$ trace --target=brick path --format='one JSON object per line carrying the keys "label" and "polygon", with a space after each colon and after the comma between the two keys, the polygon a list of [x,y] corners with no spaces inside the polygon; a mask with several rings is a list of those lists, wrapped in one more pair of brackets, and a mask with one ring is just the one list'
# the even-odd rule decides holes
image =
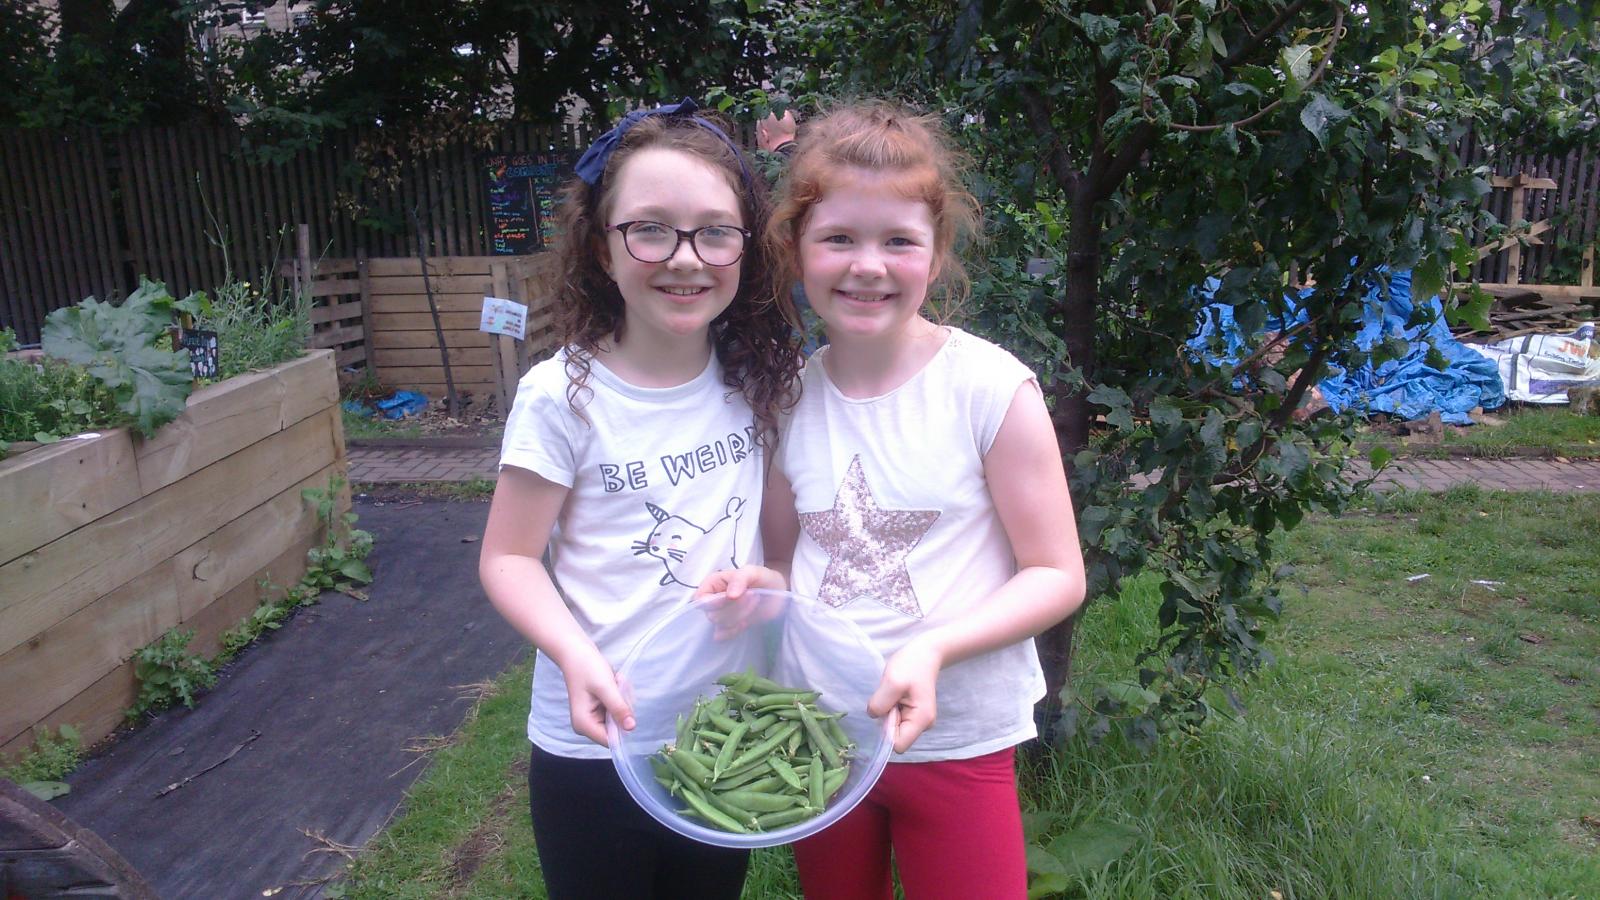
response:
{"label": "brick path", "polygon": [[[1557,462],[1551,459],[1519,459],[1497,460],[1461,458],[1447,459],[1401,458],[1390,464],[1376,484],[1379,490],[1396,487],[1438,492],[1461,483],[1474,483],[1487,490],[1523,491],[1544,489],[1560,492],[1600,492],[1600,461]],[[462,481],[477,477],[495,479],[499,448],[389,448],[351,447],[348,452],[350,481],[359,483]],[[1357,465],[1357,471],[1364,475],[1365,468]]]}

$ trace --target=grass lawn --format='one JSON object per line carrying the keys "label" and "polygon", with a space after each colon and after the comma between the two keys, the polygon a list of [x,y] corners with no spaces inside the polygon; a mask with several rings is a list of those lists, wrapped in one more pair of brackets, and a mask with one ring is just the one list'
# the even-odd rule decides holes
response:
{"label": "grass lawn", "polygon": [[356,440],[378,438],[418,438],[424,435],[424,429],[414,420],[391,420],[379,417],[366,416],[346,410],[342,410],[343,427],[347,440]]}
{"label": "grass lawn", "polygon": [[1479,424],[1464,428],[1446,427],[1439,443],[1407,444],[1395,436],[1366,428],[1365,440],[1389,447],[1396,455],[1431,456],[1462,454],[1484,458],[1502,458],[1531,454],[1560,456],[1572,459],[1600,459],[1600,416],[1576,416],[1565,406],[1517,405],[1491,411],[1490,415],[1504,424],[1496,425]]}
{"label": "grass lawn", "polygon": [[[1085,873],[1064,896],[1121,897],[1600,897],[1600,543],[1600,497],[1488,494],[1468,488],[1433,497],[1400,495],[1339,519],[1311,519],[1285,541],[1305,595],[1292,598],[1274,641],[1278,661],[1243,691],[1249,714],[1145,755],[1113,740],[1093,748],[1081,742],[1034,761],[1022,774],[1024,807],[1040,844],[1085,827],[1119,827],[1133,838],[1130,848],[1106,867]],[[335,897],[543,897],[525,809],[527,669],[510,672],[412,792],[406,808],[328,894]],[[1152,584],[1139,584],[1090,610],[1082,629],[1076,666],[1082,678],[1120,675],[1148,636],[1156,600]],[[757,853],[745,896],[772,899],[799,895],[786,850]]]}
{"label": "grass lawn", "polygon": [[1476,426],[1462,430],[1448,429],[1442,440],[1444,446],[1470,448],[1474,455],[1488,457],[1503,457],[1532,448],[1571,458],[1600,458],[1600,416],[1575,416],[1565,406],[1543,407],[1526,406],[1507,413],[1496,411],[1497,418],[1505,418],[1505,424],[1497,427]]}

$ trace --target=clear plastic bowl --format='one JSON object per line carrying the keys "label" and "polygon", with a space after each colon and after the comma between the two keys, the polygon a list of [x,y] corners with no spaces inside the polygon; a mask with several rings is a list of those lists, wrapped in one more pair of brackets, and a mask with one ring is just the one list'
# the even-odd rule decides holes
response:
{"label": "clear plastic bowl", "polygon": [[[883,771],[891,750],[895,714],[877,720],[868,716],[866,706],[884,671],[884,659],[855,624],[825,604],[789,592],[757,590],[748,593],[779,609],[776,617],[726,640],[716,640],[706,611],[697,604],[687,604],[643,636],[618,670],[619,685],[635,716],[636,729],[624,732],[608,717],[607,732],[613,762],[629,794],[653,817],[672,830],[703,843],[733,848],[752,848],[781,845],[815,834],[846,814],[866,795]],[[740,834],[713,829],[679,813],[682,804],[655,781],[647,758],[675,739],[677,716],[690,713],[697,698],[713,696],[723,688],[714,681],[721,675],[750,669],[784,685],[820,691],[819,708],[847,713],[838,722],[856,745],[846,780],[821,814],[794,825],[760,833]]]}

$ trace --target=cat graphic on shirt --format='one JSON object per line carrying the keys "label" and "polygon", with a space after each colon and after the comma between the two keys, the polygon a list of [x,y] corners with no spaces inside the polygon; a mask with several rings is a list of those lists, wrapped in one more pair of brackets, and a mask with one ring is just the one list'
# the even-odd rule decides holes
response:
{"label": "cat graphic on shirt", "polygon": [[736,497],[729,500],[723,517],[708,528],[703,528],[652,503],[645,504],[656,523],[645,541],[634,541],[633,555],[648,555],[661,561],[666,570],[657,584],[664,586],[673,582],[693,589],[711,572],[723,568],[737,568],[738,564],[733,555],[737,542],[737,530],[745,505],[745,500]]}

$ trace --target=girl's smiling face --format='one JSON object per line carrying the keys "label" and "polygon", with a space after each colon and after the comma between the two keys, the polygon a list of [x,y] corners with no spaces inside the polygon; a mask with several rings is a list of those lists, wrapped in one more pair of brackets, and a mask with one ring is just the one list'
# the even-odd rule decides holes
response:
{"label": "girl's smiling face", "polygon": [[928,203],[907,198],[891,180],[861,169],[828,191],[810,207],[799,241],[799,260],[806,297],[825,325],[832,342],[892,340],[909,334],[936,276],[935,226]]}
{"label": "girl's smiling face", "polygon": [[[655,263],[640,262],[627,251],[621,231],[608,229],[602,257],[605,271],[616,282],[625,306],[625,343],[636,339],[671,342],[690,340],[706,341],[710,323],[731,304],[739,288],[741,263],[720,267],[703,264],[687,239],[681,242],[669,260]],[[738,197],[722,172],[694,155],[668,148],[649,148],[631,155],[613,176],[611,207],[603,223],[607,226],[633,221],[651,221],[687,231],[710,225],[744,226]]]}

